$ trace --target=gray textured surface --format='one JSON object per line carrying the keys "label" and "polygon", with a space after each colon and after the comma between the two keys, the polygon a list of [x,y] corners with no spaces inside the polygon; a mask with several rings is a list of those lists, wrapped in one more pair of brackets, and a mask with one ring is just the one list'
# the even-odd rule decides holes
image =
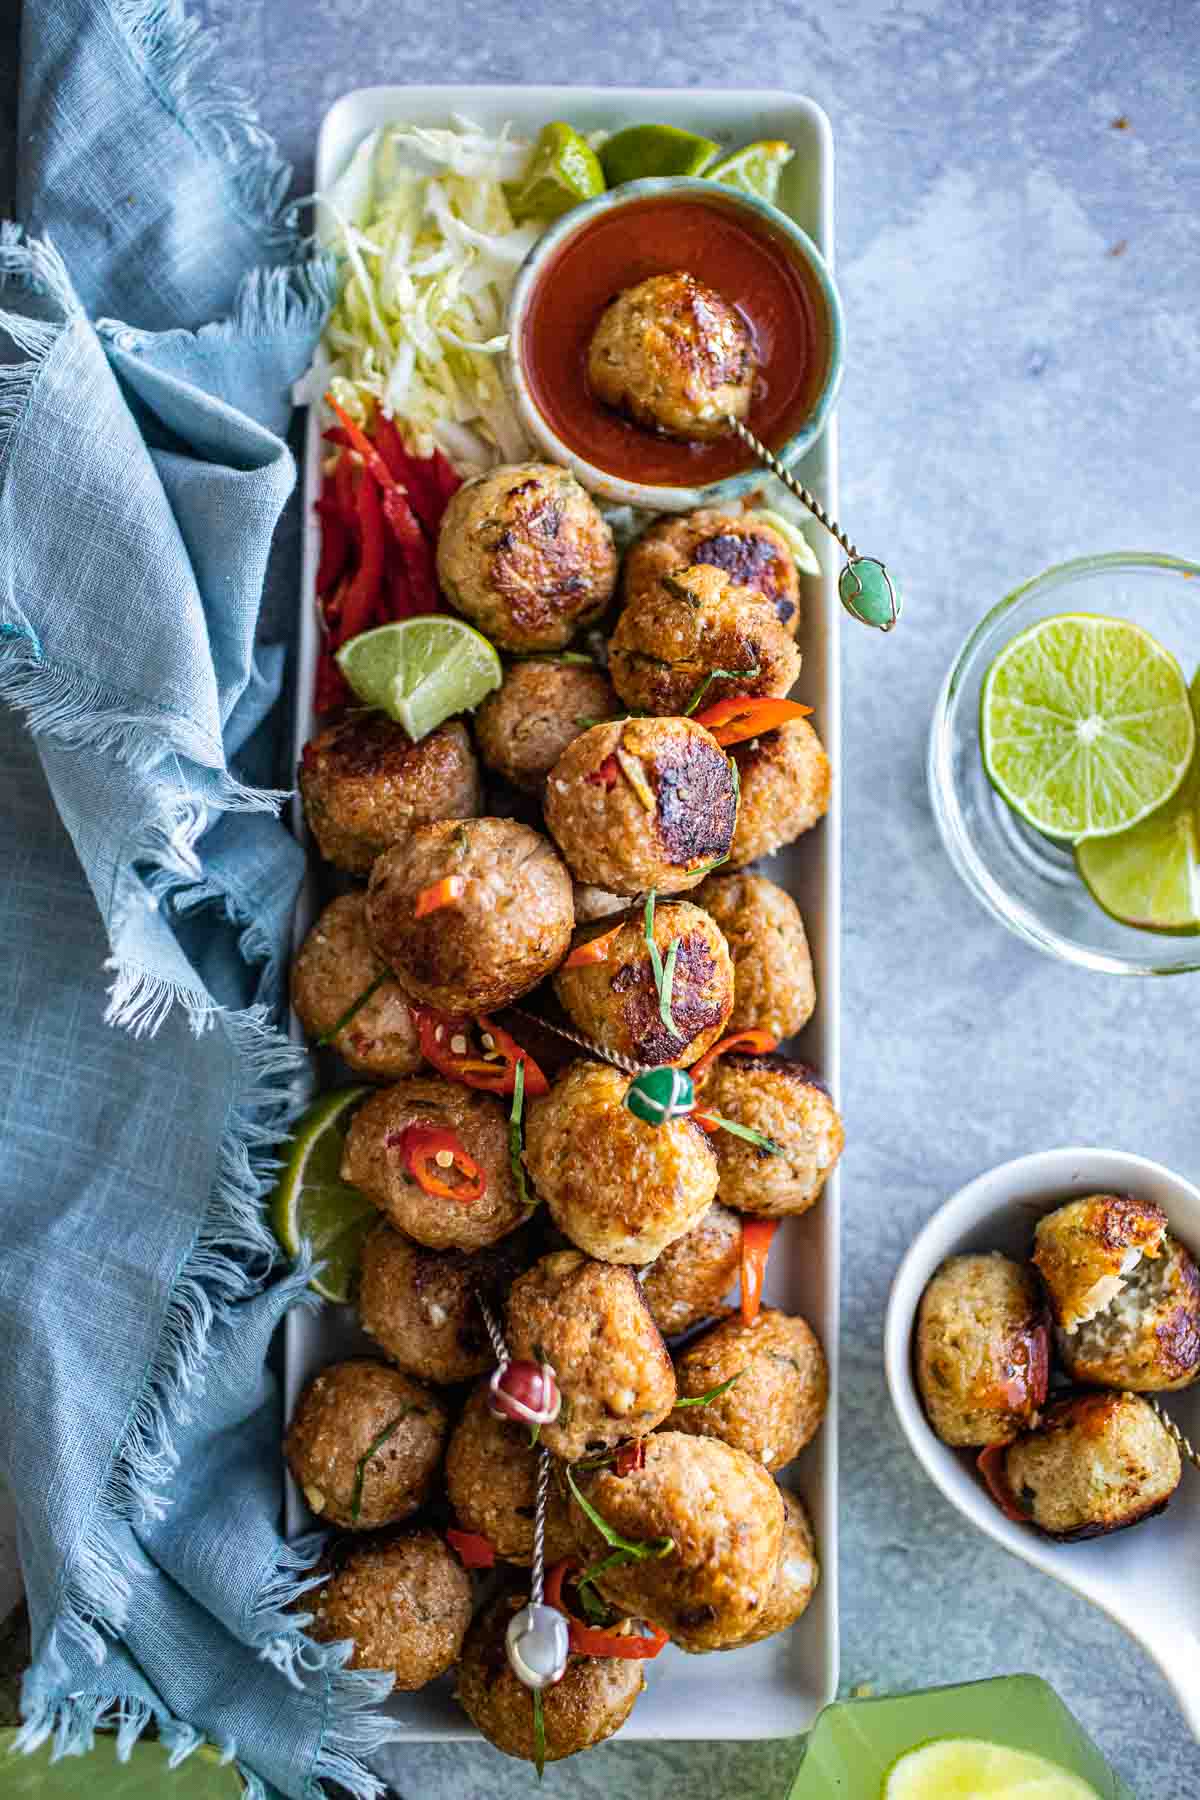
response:
{"label": "gray textured surface", "polygon": [[[923,741],[939,677],[972,619],[1017,581],[1065,555],[1122,547],[1198,552],[1193,473],[1200,464],[1197,78],[1200,11],[1164,0],[1043,5],[1034,0],[842,0],[816,8],[769,0],[736,7],[705,0],[624,9],[466,0],[451,8],[345,0],[210,0],[205,10],[221,37],[217,68],[260,97],[264,121],[306,174],[321,112],[344,89],[371,81],[537,81],[788,86],[814,95],[832,115],[838,154],[838,250],[850,345],[842,407],[843,512],[859,542],[881,550],[906,579],[909,613],[891,642],[848,630],[846,667],[845,1278],[843,1325],[843,1684],[885,1691],[1024,1669],[1049,1677],[1143,1800],[1181,1800],[1200,1791],[1200,1759],[1161,1680],[1129,1642],[1094,1612],[971,1534],[919,1473],[891,1421],[880,1368],[881,1317],[891,1273],[913,1230],[948,1193],[989,1163],[1068,1140],[1118,1144],[1195,1172],[1194,981],[1134,986],[1063,970],[1006,937],[956,883],[936,839],[923,788]],[[549,1793],[782,1797],[796,1759],[795,1745],[608,1747],[547,1774]],[[400,1750],[389,1769],[404,1800],[503,1799],[533,1791],[532,1773],[481,1747]]]}

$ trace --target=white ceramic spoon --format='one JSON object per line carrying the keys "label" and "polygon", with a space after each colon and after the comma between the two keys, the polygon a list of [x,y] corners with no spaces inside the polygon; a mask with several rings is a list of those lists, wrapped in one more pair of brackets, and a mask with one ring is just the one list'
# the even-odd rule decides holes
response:
{"label": "white ceramic spoon", "polygon": [[[1200,1261],[1200,1190],[1165,1167],[1135,1155],[1093,1148],[1064,1148],[1022,1157],[983,1174],[952,1197],[929,1220],[910,1247],[895,1276],[888,1305],[884,1345],[887,1380],[898,1418],[916,1456],[939,1489],[974,1525],[1010,1551],[1099,1606],[1146,1649],[1172,1687],[1191,1731],[1200,1739],[1200,1471],[1185,1463],[1181,1485],[1164,1514],[1127,1531],[1074,1544],[1059,1545],[1008,1519],[996,1507],[977,1476],[968,1455],[943,1445],[927,1423],[913,1375],[912,1340],[918,1302],[928,1279],[948,1254],[997,1248],[1019,1259],[1029,1256],[1036,1218],[1069,1198],[1100,1192],[1128,1192],[1162,1206],[1176,1235]],[[1157,1396],[1193,1443],[1200,1440],[1200,1384],[1186,1391]]]}

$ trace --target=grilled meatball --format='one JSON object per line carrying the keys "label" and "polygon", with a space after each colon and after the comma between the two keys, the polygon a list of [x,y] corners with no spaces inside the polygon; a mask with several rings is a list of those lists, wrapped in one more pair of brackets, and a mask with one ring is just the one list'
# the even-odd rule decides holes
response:
{"label": "grilled meatball", "polygon": [[731,749],[739,770],[741,794],[737,826],[729,859],[731,868],[738,868],[778,850],[815,826],[828,810],[831,784],[830,762],[814,729],[806,719],[794,719],[759,737],[738,744]]}
{"label": "grilled meatball", "polygon": [[720,1129],[711,1136],[719,1167],[720,1199],[740,1211],[774,1217],[804,1213],[814,1204],[843,1150],[844,1134],[841,1118],[821,1081],[808,1066],[777,1054],[753,1055],[730,1052],[718,1058],[701,1079],[701,1096],[704,1108],[759,1132],[781,1148],[777,1154]]}
{"label": "grilled meatball", "polygon": [[610,602],[618,565],[611,530],[591,499],[569,470],[545,463],[533,462],[498,467],[462,485],[451,499],[443,517],[437,549],[438,580],[449,601],[500,648],[517,653],[563,649],[580,628],[596,619]]}
{"label": "grilled meatball", "polygon": [[803,922],[796,904],[782,888],[761,876],[749,873],[710,876],[694,894],[695,902],[713,916],[727,942],[734,968],[734,1006],[726,1026],[729,1033],[759,1028],[782,1040],[799,1031],[809,1019],[815,1007],[815,988],[811,958]]}
{"label": "grilled meatball", "polygon": [[671,1360],[632,1270],[569,1250],[548,1254],[514,1282],[507,1302],[507,1340],[512,1358],[552,1365],[564,1403],[558,1419],[542,1427],[542,1439],[554,1455],[572,1462],[589,1451],[611,1449],[625,1439],[647,1434],[667,1416],[675,1400],[675,1378]]}
{"label": "grilled meatball", "polygon": [[643,1295],[653,1318],[664,1335],[676,1335],[717,1314],[724,1298],[738,1278],[741,1249],[741,1217],[715,1200],[696,1225],[671,1243],[641,1275]]}
{"label": "grilled meatball", "polygon": [[628,605],[653,592],[662,577],[688,565],[710,565],[725,571],[738,586],[759,591],[771,604],[780,623],[794,636],[799,624],[800,585],[795,560],[785,539],[766,519],[751,511],[730,513],[706,508],[688,514],[661,517],[631,546],[624,560],[621,589]]}
{"label": "grilled meatball", "polygon": [[[368,887],[367,918],[375,946],[411,998],[452,1014],[482,1015],[506,1005],[538,984],[566,954],[574,923],[570,877],[550,842],[529,827],[513,820],[488,818],[462,822],[446,821],[421,827],[403,849],[378,859]],[[462,890],[446,904],[418,918],[417,897],[447,878],[464,882]]]}
{"label": "grilled meatball", "polygon": [[[658,904],[654,917],[654,939],[664,966],[672,945],[677,943],[669,1008],[674,1030],[665,1026],[641,909],[630,912],[609,945],[604,961],[561,967],[554,978],[555,993],[577,1029],[603,1048],[646,1065],[690,1065],[722,1035],[734,1001],[733,968],[721,931],[707,913],[686,901]],[[582,936],[581,943],[605,934],[614,924],[608,919]]]}
{"label": "grilled meatball", "polygon": [[532,660],[511,665],[500,687],[485,699],[475,715],[476,740],[485,763],[513,784],[530,791],[540,791],[551,768],[580,731],[618,711],[616,696],[606,675],[599,667],[548,660]]}
{"label": "grilled meatball", "polygon": [[741,1648],[781,1632],[795,1623],[807,1609],[819,1581],[819,1567],[811,1523],[803,1503],[794,1495],[780,1488],[785,1517],[783,1540],[771,1586],[756,1625],[743,1639],[721,1647],[725,1649]]}
{"label": "grilled meatball", "polygon": [[1122,1291],[1089,1321],[1078,1325],[1073,1333],[1059,1331],[1058,1346],[1061,1361],[1075,1381],[1137,1392],[1176,1390],[1190,1385],[1200,1374],[1200,1272],[1187,1250],[1167,1231],[1158,1256],[1142,1259],[1126,1278]]}
{"label": "grilled meatball", "polygon": [[603,311],[588,346],[587,379],[593,394],[643,427],[683,440],[712,440],[729,434],[728,414],[743,420],[749,412],[757,364],[749,327],[737,309],[685,270],[650,277],[621,292]]}
{"label": "grilled meatball", "polygon": [[824,1417],[828,1399],[828,1371],[821,1345],[804,1319],[765,1307],[750,1325],[735,1314],[712,1327],[686,1346],[675,1361],[680,1400],[697,1398],[732,1380],[733,1385],[705,1405],[677,1406],[669,1422],[671,1429],[719,1439],[741,1450],[773,1472],[785,1466],[812,1440]]}
{"label": "grilled meatball", "polygon": [[1047,1394],[1049,1363],[1049,1318],[1034,1271],[997,1252],[954,1255],[944,1262],[927,1284],[917,1313],[916,1376],[930,1424],[943,1442],[957,1447],[1003,1445],[1035,1425]]}
{"label": "grilled meatball", "polygon": [[628,708],[659,715],[683,715],[701,691],[704,706],[734,696],[786,696],[800,672],[801,657],[791,637],[757,589],[735,586],[724,571],[705,564],[664,573],[655,586],[626,603],[609,644],[609,672],[617,693]]}
{"label": "grilled meatball", "polygon": [[413,1242],[382,1221],[369,1234],[361,1251],[357,1295],[360,1323],[387,1357],[406,1371],[435,1384],[450,1384],[473,1378],[492,1366],[494,1359],[477,1296],[497,1306],[513,1280],[533,1259],[533,1245],[529,1230],[516,1231],[483,1251],[429,1250]]}
{"label": "grilled meatball", "polygon": [[329,1365],[306,1386],[298,1402],[284,1443],[288,1464],[312,1511],[325,1521],[358,1531],[398,1523],[416,1511],[429,1495],[440,1460],[448,1426],[447,1414],[431,1389],[401,1372],[370,1359],[360,1358]]}
{"label": "grilled meatball", "polygon": [[1181,1479],[1181,1455],[1167,1430],[1146,1401],[1138,1396],[1091,1392],[1072,1395],[1050,1404],[1040,1428],[1019,1437],[1001,1453],[1004,1480],[1015,1505],[1044,1534],[1065,1541],[1084,1539],[1128,1527],[1163,1510]]}
{"label": "grilled meatball", "polygon": [[[531,1762],[536,1756],[532,1691],[521,1683],[508,1663],[505,1644],[508,1625],[515,1613],[528,1603],[527,1593],[501,1594],[475,1621],[467,1635],[457,1679],[456,1697],[481,1734],[498,1750]],[[563,1679],[542,1691],[545,1761],[556,1761],[603,1742],[622,1727],[645,1684],[641,1662],[635,1659],[595,1658],[570,1655]]]}
{"label": "grilled meatball", "polygon": [[606,1262],[645,1264],[699,1221],[716,1195],[717,1160],[706,1133],[688,1117],[655,1126],[641,1122],[623,1103],[631,1078],[614,1067],[582,1060],[572,1063],[547,1094],[527,1107],[525,1161],[539,1196],[544,1200],[555,1223],[580,1248]]}
{"label": "grilled meatball", "polygon": [[381,1541],[351,1543],[333,1553],[330,1578],[307,1599],[314,1615],[307,1632],[319,1643],[351,1641],[354,1647],[347,1668],[391,1671],[398,1691],[416,1691],[447,1671],[458,1658],[473,1610],[470,1577],[440,1537],[432,1530],[412,1530]]}
{"label": "grilled meatball", "polygon": [[[415,1020],[406,997],[375,952],[366,925],[365,894],[356,892],[338,897],[327,906],[306,937],[292,965],[291,994],[293,1007],[308,1037],[327,1040],[348,1065],[359,1073],[378,1078],[393,1078],[414,1072],[423,1063]],[[335,1033],[334,1028],[344,1018],[347,1022]]]}
{"label": "grilled meatball", "polygon": [[390,847],[407,843],[416,828],[432,820],[473,818],[479,812],[482,796],[477,762],[462,721],[450,720],[414,744],[402,726],[379,712],[353,712],[328,727],[305,745],[299,769],[299,784],[307,820],[322,855],[334,865],[353,874],[367,874],[377,856]]}
{"label": "grilled meatball", "polygon": [[[476,1386],[452,1434],[446,1454],[445,1475],[448,1500],[462,1529],[484,1535],[502,1560],[529,1567],[533,1556],[535,1500],[539,1458],[527,1425],[495,1417],[489,1407],[489,1384],[486,1378]],[[575,1546],[568,1506],[558,1478],[552,1478],[548,1489],[545,1556],[547,1567],[573,1553]]]}
{"label": "grilled meatball", "polygon": [[558,760],[548,778],[544,800],[546,823],[577,880],[632,897],[655,888],[661,894],[675,894],[696,885],[714,861],[725,857],[733,840],[738,805],[729,760],[708,731],[688,718],[629,719],[596,726],[578,736]]}
{"label": "grilled meatball", "polygon": [[[672,1537],[675,1547],[668,1555],[605,1568],[594,1583],[606,1599],[626,1613],[654,1622],[687,1651],[708,1651],[743,1639],[756,1628],[770,1597],[783,1539],[784,1508],[777,1486],[760,1463],[723,1442],[670,1430],[655,1433],[645,1441],[644,1466],[620,1477],[610,1467],[576,1477],[587,1500],[611,1528],[634,1540]],[[581,1547],[590,1562],[605,1556],[609,1546],[574,1500],[573,1523]]]}
{"label": "grilled meatball", "polygon": [[1155,1204],[1126,1195],[1100,1194],[1067,1203],[1041,1218],[1036,1226],[1033,1260],[1044,1280],[1056,1324],[1068,1335],[1098,1314],[1123,1291],[1127,1279],[1144,1256],[1154,1258],[1160,1254],[1167,1225],[1166,1214]]}
{"label": "grilled meatball", "polygon": [[628,896],[613,894],[602,888],[578,882],[574,884],[574,907],[576,924],[580,925],[602,918],[609,917],[627,909]]}
{"label": "grilled meatball", "polygon": [[[341,1169],[342,1179],[366,1194],[397,1230],[431,1250],[480,1250],[512,1232],[526,1216],[513,1178],[509,1154],[507,1111],[496,1098],[432,1075],[405,1079],[372,1096],[356,1112],[349,1128]],[[427,1192],[412,1175],[405,1158],[404,1134],[410,1125],[450,1129],[487,1179],[483,1196],[468,1202]],[[452,1188],[458,1179],[452,1170],[437,1171]]]}

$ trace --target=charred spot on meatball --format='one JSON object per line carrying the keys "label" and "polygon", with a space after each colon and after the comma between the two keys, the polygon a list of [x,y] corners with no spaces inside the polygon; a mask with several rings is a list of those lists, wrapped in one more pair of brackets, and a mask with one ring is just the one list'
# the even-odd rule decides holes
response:
{"label": "charred spot on meatball", "polygon": [[656,760],[657,785],[656,789],[658,836],[671,861],[680,865],[724,856],[731,840],[737,816],[737,798],[729,778],[728,763],[720,749],[715,757],[704,740],[689,736],[667,740]]}
{"label": "charred spot on meatball", "polygon": [[477,762],[462,722],[451,719],[415,743],[401,726],[381,713],[354,711],[328,727],[304,746],[298,776],[305,814],[322,855],[336,866],[352,874],[366,874],[383,850],[406,841],[417,827],[431,820],[468,818],[477,814],[482,799]]}
{"label": "charred spot on meatball", "polygon": [[709,565],[726,572],[735,584],[757,590],[771,605],[778,619],[794,637],[799,621],[800,582],[794,557],[788,543],[766,518],[752,511],[732,512],[703,508],[692,513],[659,519],[628,549],[623,566],[622,591],[627,604],[650,591],[663,575],[689,565]]}

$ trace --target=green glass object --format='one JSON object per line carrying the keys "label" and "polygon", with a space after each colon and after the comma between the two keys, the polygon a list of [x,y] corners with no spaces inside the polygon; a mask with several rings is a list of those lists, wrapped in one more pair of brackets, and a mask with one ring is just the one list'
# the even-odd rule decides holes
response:
{"label": "green glass object", "polygon": [[824,1708],[806,1741],[803,1761],[787,1800],[879,1800],[888,1773],[899,1757],[934,1738],[977,1738],[1034,1754],[1092,1786],[1098,1800],[1136,1800],[1132,1792],[1112,1770],[1054,1691],[1040,1678],[1021,1675],[944,1687],[904,1696],[838,1702]]}
{"label": "green glass object", "polygon": [[845,609],[862,622],[885,631],[890,630],[899,618],[902,606],[902,599],[900,591],[883,564],[874,558],[856,557],[846,564],[839,577],[838,587],[839,597]]}
{"label": "green glass object", "polygon": [[168,1765],[168,1752],[160,1741],[143,1738],[134,1744],[126,1762],[117,1759],[115,1736],[99,1734],[91,1751],[84,1756],[68,1756],[51,1764],[51,1744],[47,1743],[28,1756],[8,1755],[17,1734],[15,1730],[0,1731],[0,1784],[6,1800],[238,1800],[244,1793],[243,1781],[232,1765],[221,1761],[216,1749],[202,1744],[173,1771]]}
{"label": "green glass object", "polygon": [[688,1115],[693,1110],[695,1101],[693,1082],[685,1070],[672,1067],[661,1067],[644,1071],[635,1077],[626,1093],[625,1104],[635,1117],[648,1124],[658,1126],[670,1120]]}

